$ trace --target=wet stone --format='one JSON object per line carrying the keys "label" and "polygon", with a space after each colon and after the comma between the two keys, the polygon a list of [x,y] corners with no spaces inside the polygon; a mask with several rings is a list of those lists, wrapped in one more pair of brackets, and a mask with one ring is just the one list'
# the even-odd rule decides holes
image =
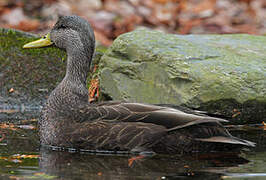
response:
{"label": "wet stone", "polygon": [[108,98],[116,100],[126,100],[134,102],[173,104],[181,105],[196,109],[204,110],[214,114],[218,114],[224,116],[228,119],[232,119],[232,123],[261,123],[266,117],[266,36],[255,36],[242,34],[238,35],[179,35],[167,34],[160,32],[141,28],[139,29],[122,35],[117,38],[101,59],[101,68],[100,73],[101,83],[101,90]]}

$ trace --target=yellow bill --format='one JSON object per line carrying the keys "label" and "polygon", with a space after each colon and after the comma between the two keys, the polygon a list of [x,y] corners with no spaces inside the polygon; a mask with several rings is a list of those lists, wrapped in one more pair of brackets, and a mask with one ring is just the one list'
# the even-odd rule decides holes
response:
{"label": "yellow bill", "polygon": [[53,44],[53,43],[50,38],[50,33],[47,34],[47,35],[38,40],[28,43],[23,46],[23,48],[36,48],[48,46]]}

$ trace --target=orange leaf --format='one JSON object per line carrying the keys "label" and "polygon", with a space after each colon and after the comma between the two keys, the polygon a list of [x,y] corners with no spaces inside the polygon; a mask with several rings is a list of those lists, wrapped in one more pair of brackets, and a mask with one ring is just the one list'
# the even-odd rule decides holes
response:
{"label": "orange leaf", "polygon": [[12,156],[12,158],[21,159],[30,159],[39,158],[39,155],[24,155],[16,154]]}
{"label": "orange leaf", "polygon": [[14,125],[15,124],[9,124],[4,123],[0,124],[0,129],[4,129],[17,130]]}

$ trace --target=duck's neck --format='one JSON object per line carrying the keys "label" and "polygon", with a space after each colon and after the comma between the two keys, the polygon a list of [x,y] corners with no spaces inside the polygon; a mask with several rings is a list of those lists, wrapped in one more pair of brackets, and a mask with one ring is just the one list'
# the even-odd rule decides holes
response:
{"label": "duck's neck", "polygon": [[69,52],[67,49],[67,67],[66,74],[64,78],[61,82],[53,91],[50,95],[48,99],[45,107],[43,110],[43,117],[53,119],[58,116],[58,112],[71,112],[73,108],[75,108],[79,105],[84,104],[82,103],[88,104],[88,91],[86,83],[86,79],[89,71],[90,64],[93,54],[94,50],[92,47],[90,51],[86,52],[82,46],[76,46],[80,48],[73,48]]}
{"label": "duck's neck", "polygon": [[67,63],[67,67],[66,71],[65,80],[69,81],[73,83],[76,83],[80,85],[84,85],[86,88],[86,81],[90,66],[90,63],[92,56],[91,54],[81,51],[83,50],[78,49],[77,50],[69,52],[67,52],[67,58],[68,56]]}

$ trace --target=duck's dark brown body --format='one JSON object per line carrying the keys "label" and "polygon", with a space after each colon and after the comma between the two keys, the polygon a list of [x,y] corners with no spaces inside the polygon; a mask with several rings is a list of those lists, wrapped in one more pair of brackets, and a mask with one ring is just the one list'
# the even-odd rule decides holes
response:
{"label": "duck's dark brown body", "polygon": [[[56,113],[56,121],[50,118],[45,120],[44,127],[42,127],[41,136],[42,143],[52,145],[63,147],[92,150],[128,151],[133,152],[152,151],[157,153],[180,154],[198,152],[223,151],[238,151],[244,146],[253,146],[254,144],[250,142],[233,137],[219,122],[224,120],[210,117],[187,114],[181,111],[175,109],[157,106],[136,103],[116,102],[106,102],[99,104],[88,104],[78,105],[74,108],[68,110],[68,113]],[[48,121],[51,126],[48,128]],[[53,133],[50,132],[52,126]]]}
{"label": "duck's dark brown body", "polygon": [[40,128],[40,138],[42,144],[72,148],[94,150],[104,150],[136,152],[149,151],[160,153],[172,153],[176,154],[200,152],[238,150],[244,146],[254,146],[254,143],[233,137],[220,123],[227,120],[205,116],[189,114],[173,108],[143,104],[138,103],[116,102],[106,102],[99,104],[88,104],[88,90],[86,86],[86,80],[94,50],[95,43],[93,31],[87,21],[77,16],[66,16],[60,18],[51,31],[50,36],[54,44],[60,48],[65,49],[68,55],[66,75],[62,81],[50,95],[45,106],[42,111],[41,119],[39,124]]}

